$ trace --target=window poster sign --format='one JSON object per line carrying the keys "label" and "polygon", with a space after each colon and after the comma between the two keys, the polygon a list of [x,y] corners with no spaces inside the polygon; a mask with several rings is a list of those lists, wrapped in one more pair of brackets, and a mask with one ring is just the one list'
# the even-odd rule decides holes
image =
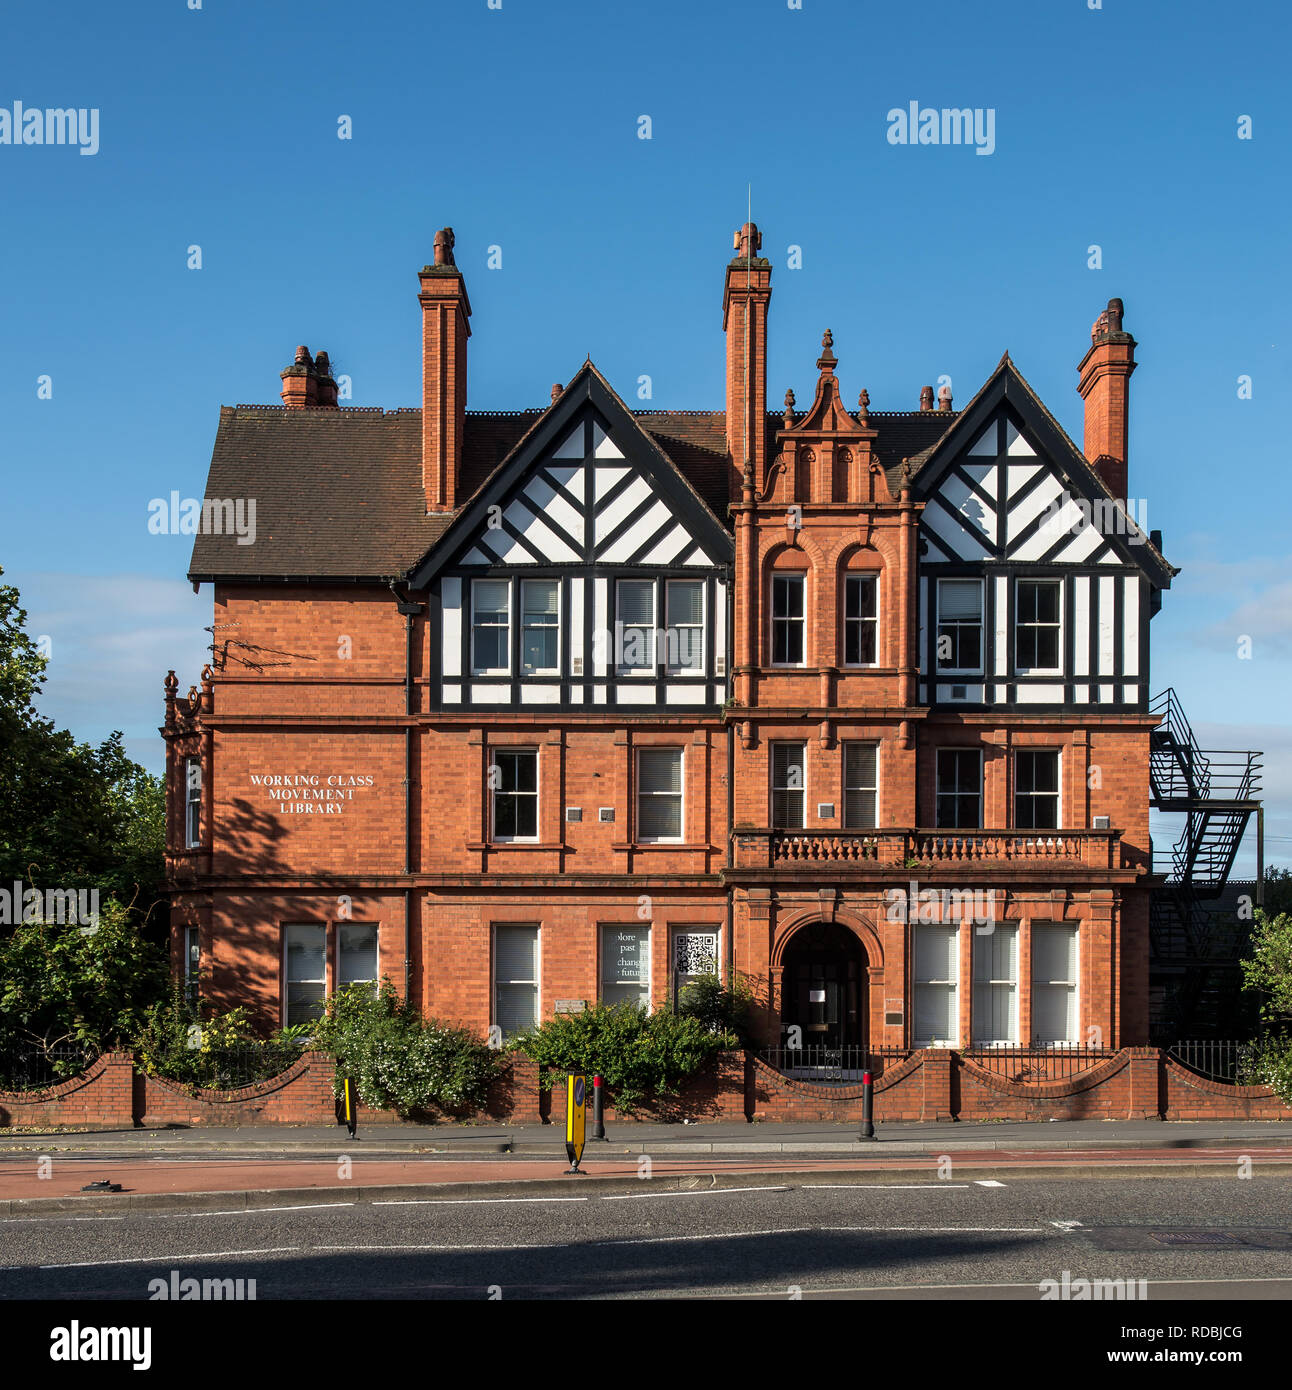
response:
{"label": "window poster sign", "polygon": [[613,932],[613,960],[609,963],[613,978],[622,983],[644,983],[647,977],[646,968],[646,932],[632,929],[624,929]]}
{"label": "window poster sign", "polygon": [[328,773],[250,773],[251,785],[267,802],[271,809],[282,815],[341,815],[353,807],[356,797],[375,786],[374,774]]}

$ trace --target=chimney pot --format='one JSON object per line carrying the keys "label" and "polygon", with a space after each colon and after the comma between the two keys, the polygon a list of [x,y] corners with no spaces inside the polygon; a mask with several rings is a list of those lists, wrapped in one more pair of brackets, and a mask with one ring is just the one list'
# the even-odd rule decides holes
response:
{"label": "chimney pot", "polygon": [[944,411],[950,411],[952,408],[952,391],[950,386],[945,384],[938,390],[938,409]]}
{"label": "chimney pot", "polygon": [[550,398],[552,403],[556,402],[563,392],[563,387],[561,383],[554,383],[551,387],[551,394]]}
{"label": "chimney pot", "polygon": [[934,395],[932,385],[926,385],[921,389],[920,400],[920,411],[931,411],[934,407]]}
{"label": "chimney pot", "polygon": [[433,244],[433,263],[437,266],[455,266],[455,262],[453,250],[455,239],[452,227],[446,227],[436,232]]}

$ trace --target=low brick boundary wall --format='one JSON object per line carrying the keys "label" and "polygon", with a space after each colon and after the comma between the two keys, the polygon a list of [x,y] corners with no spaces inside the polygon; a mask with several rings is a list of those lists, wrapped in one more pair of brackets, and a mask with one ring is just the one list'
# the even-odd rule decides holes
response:
{"label": "low brick boundary wall", "polygon": [[[1055,1119],[1292,1120],[1292,1110],[1265,1087],[1239,1086],[1205,1080],[1155,1048],[1127,1048],[1066,1079],[1013,1081],[950,1049],[925,1049],[885,1068],[873,1087],[876,1123],[995,1120],[1032,1121]],[[0,1092],[0,1126],[77,1129],[148,1128],[266,1124],[326,1125],[337,1122],[332,1058],[308,1051],[288,1071],[260,1083],[228,1091],[194,1089],[136,1072],[128,1052],[100,1056],[82,1075],[38,1091]],[[855,1124],[862,1118],[861,1082],[834,1084],[787,1078],[747,1051],[721,1053],[672,1097],[621,1115],[607,1097],[606,1123],[756,1121]],[[524,1054],[509,1054],[480,1114],[419,1116],[419,1122],[469,1121],[477,1123],[564,1124],[564,1080],[543,1091],[538,1064]],[[403,1124],[397,1114],[359,1106],[359,1125]]]}
{"label": "low brick boundary wall", "polygon": [[132,1128],[135,1122],[136,1100],[136,1078],[130,1053],[103,1054],[81,1075],[43,1089],[15,1092],[0,1092],[0,1125],[42,1128]]}

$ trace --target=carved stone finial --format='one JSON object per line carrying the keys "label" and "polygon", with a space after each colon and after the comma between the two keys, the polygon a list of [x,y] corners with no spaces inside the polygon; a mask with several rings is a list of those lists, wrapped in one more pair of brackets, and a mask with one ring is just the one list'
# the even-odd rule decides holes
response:
{"label": "carved stone finial", "polygon": [[446,227],[436,232],[433,245],[433,252],[434,264],[438,266],[456,266],[453,251],[455,240],[452,227]]}
{"label": "carved stone finial", "polygon": [[833,345],[832,331],[827,328],[823,334],[822,343],[823,349],[831,349]]}
{"label": "carved stone finial", "polygon": [[178,681],[174,670],[169,670],[164,681],[164,690],[168,698],[173,698],[177,692],[178,688]]}
{"label": "carved stone finial", "polygon": [[945,384],[939,388],[938,395],[938,409],[944,411],[950,411],[952,408],[952,391],[950,385]]}
{"label": "carved stone finial", "polygon": [[751,458],[747,458],[742,471],[742,501],[746,504],[752,504],[755,497],[754,472]]}
{"label": "carved stone finial", "polygon": [[870,401],[868,390],[863,388],[859,394],[858,403],[859,422],[863,425],[867,424]]}
{"label": "carved stone finial", "polygon": [[822,351],[817,363],[819,370],[823,372],[832,372],[837,360],[832,350],[833,340],[832,333],[828,328],[824,333],[822,339]]}
{"label": "carved stone finial", "polygon": [[202,669],[200,676],[204,690],[210,688],[213,682],[213,671],[211,666],[207,663]]}
{"label": "carved stone finial", "polygon": [[900,493],[904,494],[909,492],[911,480],[911,471],[909,458],[903,458],[900,471],[899,480],[899,489]]}
{"label": "carved stone finial", "polygon": [[931,411],[934,407],[934,395],[932,385],[927,385],[921,388],[920,403],[920,411]]}
{"label": "carved stone finial", "polygon": [[785,394],[784,403],[784,428],[788,430],[792,427],[793,421],[794,409],[796,402],[795,394],[792,388],[788,388]]}

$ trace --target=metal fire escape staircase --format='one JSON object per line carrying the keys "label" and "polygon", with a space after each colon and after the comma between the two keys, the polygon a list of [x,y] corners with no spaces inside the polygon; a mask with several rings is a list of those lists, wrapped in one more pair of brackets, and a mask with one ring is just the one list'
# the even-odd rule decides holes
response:
{"label": "metal fire escape staircase", "polygon": [[1154,1024],[1164,1038],[1198,1037],[1226,1025],[1236,996],[1239,958],[1246,940],[1247,924],[1215,907],[1228,882],[1242,838],[1253,815],[1258,818],[1258,895],[1263,871],[1260,827],[1260,752],[1201,750],[1174,690],[1169,688],[1154,699],[1149,710],[1163,718],[1150,737],[1150,803],[1155,810],[1185,815],[1183,834],[1173,847],[1168,880],[1153,892],[1150,922],[1150,986],[1163,1003]]}

